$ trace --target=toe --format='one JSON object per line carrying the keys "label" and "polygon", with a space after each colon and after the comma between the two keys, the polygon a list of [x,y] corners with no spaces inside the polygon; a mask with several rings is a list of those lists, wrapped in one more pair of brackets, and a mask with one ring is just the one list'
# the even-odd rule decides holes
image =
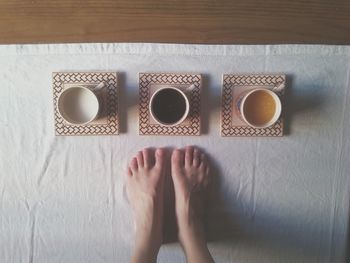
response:
{"label": "toe", "polygon": [[164,149],[160,148],[158,148],[157,150],[156,148],[155,155],[155,166],[159,168],[162,168],[164,165],[165,153]]}
{"label": "toe", "polygon": [[191,166],[193,162],[193,154],[194,150],[193,146],[187,146],[185,150],[185,166]]}
{"label": "toe", "polygon": [[203,174],[203,178],[210,178],[210,169],[208,165],[201,165],[200,168],[202,172],[201,173]]}
{"label": "toe", "polygon": [[211,183],[212,179],[210,176],[207,175],[209,174],[205,174],[203,178],[202,184],[204,188],[208,188]]}
{"label": "toe", "polygon": [[132,172],[132,173],[136,173],[138,169],[138,162],[136,158],[134,157],[131,162],[130,165],[129,169],[130,168]]}
{"label": "toe", "polygon": [[154,163],[154,159],[152,154],[151,153],[150,149],[146,148],[142,150],[144,165],[145,168],[150,168],[152,167]]}
{"label": "toe", "polygon": [[127,176],[130,177],[132,176],[132,172],[130,167],[128,167],[127,172]]}
{"label": "toe", "polygon": [[172,154],[171,160],[171,164],[173,168],[177,169],[178,168],[183,167],[184,163],[184,156],[183,151],[179,149],[175,149]]}
{"label": "toe", "polygon": [[201,153],[200,156],[200,167],[201,167],[205,168],[207,165],[207,158],[205,154],[203,153]]}
{"label": "toe", "polygon": [[144,167],[144,162],[143,155],[142,151],[139,151],[136,157],[138,166],[140,168]]}
{"label": "toe", "polygon": [[206,165],[205,169],[205,173],[209,178],[210,171],[210,167],[207,165]]}
{"label": "toe", "polygon": [[199,167],[199,166],[201,162],[200,158],[201,156],[199,151],[196,147],[193,152],[193,166],[198,167]]}

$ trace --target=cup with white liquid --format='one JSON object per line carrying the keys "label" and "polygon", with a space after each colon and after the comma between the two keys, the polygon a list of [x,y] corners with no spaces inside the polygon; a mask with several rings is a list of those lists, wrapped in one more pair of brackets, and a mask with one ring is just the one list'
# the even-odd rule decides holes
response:
{"label": "cup with white liquid", "polygon": [[105,87],[104,83],[101,83],[96,86],[92,88],[79,85],[73,86],[66,89],[59,95],[57,107],[59,113],[66,122],[73,125],[84,125],[96,120],[99,116],[101,105],[99,99],[99,91]]}

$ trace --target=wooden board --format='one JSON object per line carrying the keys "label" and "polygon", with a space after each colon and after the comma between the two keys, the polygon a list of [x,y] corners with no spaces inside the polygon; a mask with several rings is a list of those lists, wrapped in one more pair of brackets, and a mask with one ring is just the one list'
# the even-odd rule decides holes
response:
{"label": "wooden board", "polygon": [[264,1],[256,0],[145,0],[64,0],[60,1],[46,0],[0,0],[0,44],[19,43],[49,43],[72,42],[149,42],[239,44],[290,43],[309,43],[350,44],[350,0],[268,0]]}

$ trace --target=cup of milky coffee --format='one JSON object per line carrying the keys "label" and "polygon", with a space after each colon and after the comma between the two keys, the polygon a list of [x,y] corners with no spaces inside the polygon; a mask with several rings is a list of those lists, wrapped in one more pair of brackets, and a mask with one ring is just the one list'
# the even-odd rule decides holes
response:
{"label": "cup of milky coffee", "polygon": [[154,120],[159,124],[171,127],[171,126],[175,126],[183,122],[188,116],[190,107],[189,100],[186,94],[181,90],[175,87],[162,87],[154,92],[150,99],[149,108],[150,113]]}
{"label": "cup of milky coffee", "polygon": [[281,102],[280,98],[272,91],[265,88],[257,88],[246,92],[245,92],[237,99],[236,103],[236,107],[242,119],[250,126],[254,128],[266,128],[274,124],[279,118],[281,114],[282,109]]}
{"label": "cup of milky coffee", "polygon": [[98,118],[98,116],[100,109],[100,104],[98,96],[98,91],[104,87],[104,83],[100,83],[94,87],[90,88],[83,86],[79,86],[79,85],[67,88],[59,96],[57,106],[60,114],[65,121],[70,124],[77,125],[82,125],[87,124]]}

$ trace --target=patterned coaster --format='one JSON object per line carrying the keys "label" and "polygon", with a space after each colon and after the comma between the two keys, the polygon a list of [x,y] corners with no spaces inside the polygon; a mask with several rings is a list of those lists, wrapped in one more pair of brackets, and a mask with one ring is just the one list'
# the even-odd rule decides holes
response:
{"label": "patterned coaster", "polygon": [[[139,107],[139,135],[176,135],[189,136],[200,135],[200,115],[201,75],[197,74],[184,74],[162,73],[139,73],[139,100],[140,98]],[[170,86],[178,88],[185,92],[190,97],[190,111],[186,120],[180,124],[172,127],[168,127],[157,123],[151,116],[149,112],[149,102],[152,95],[156,90],[162,87],[165,87]]]}
{"label": "patterned coaster", "polygon": [[[238,75],[224,74],[223,77],[222,103],[221,126],[221,134],[223,137],[234,136],[283,136],[283,102],[285,83],[285,75]],[[234,103],[243,91],[254,89],[260,87],[272,90],[279,96],[282,102],[282,114],[278,121],[273,125],[267,128],[261,128],[259,129],[250,127],[243,121],[234,108],[235,107]]]}
{"label": "patterned coaster", "polygon": [[[119,131],[119,122],[117,113],[118,111],[118,100],[117,96],[118,92],[117,85],[117,73],[109,72],[53,72],[53,90],[54,112],[55,131],[56,135],[70,135],[74,136],[89,135],[116,135]],[[76,85],[88,87],[94,87],[103,81],[106,86],[99,93],[99,99],[101,106],[98,119],[95,120],[88,124],[82,125],[73,125],[66,122],[58,112],[57,105],[59,94],[68,88]]]}

